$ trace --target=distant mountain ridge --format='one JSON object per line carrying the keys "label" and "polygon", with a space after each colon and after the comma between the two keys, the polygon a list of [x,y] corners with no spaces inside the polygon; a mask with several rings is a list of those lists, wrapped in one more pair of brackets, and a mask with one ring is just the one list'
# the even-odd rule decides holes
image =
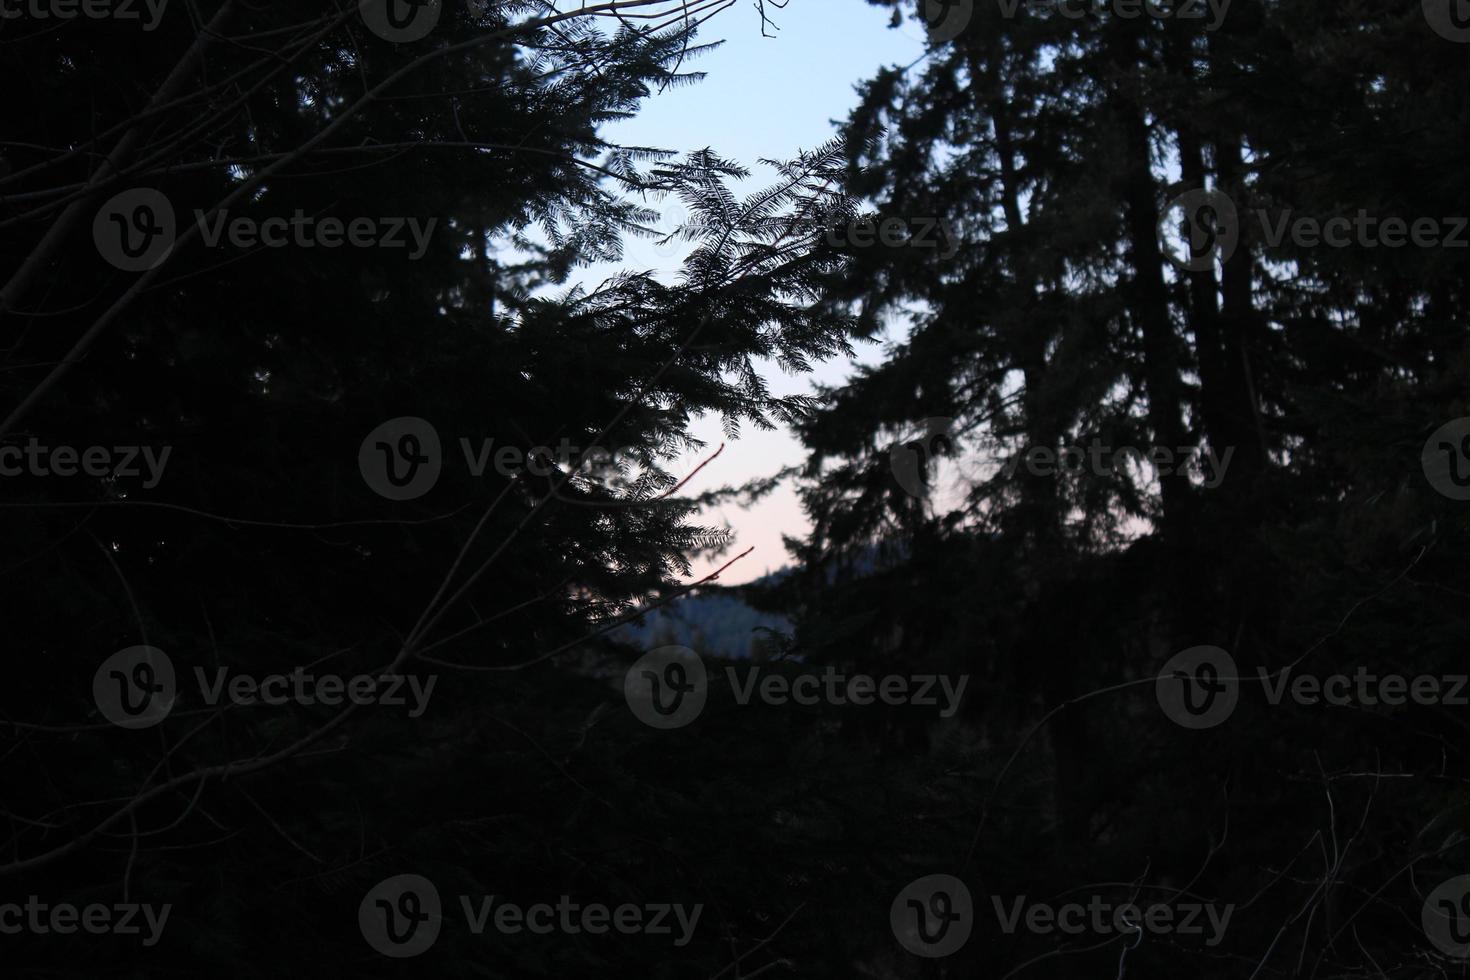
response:
{"label": "distant mountain ridge", "polygon": [[[639,620],[625,625],[613,633],[614,639],[647,649],[667,645],[687,646],[699,653],[734,659],[749,659],[757,653],[766,629],[787,633],[792,631],[792,622],[782,615],[757,611],[730,591],[692,593],[652,611]],[[769,585],[791,573],[791,569],[782,569],[756,580],[752,585]]]}

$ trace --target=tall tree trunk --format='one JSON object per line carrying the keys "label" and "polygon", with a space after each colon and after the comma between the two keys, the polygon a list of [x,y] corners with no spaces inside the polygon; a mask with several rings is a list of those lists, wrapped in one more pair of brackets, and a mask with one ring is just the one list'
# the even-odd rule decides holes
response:
{"label": "tall tree trunk", "polygon": [[[1127,289],[1127,307],[1141,334],[1143,355],[1142,376],[1148,402],[1148,415],[1155,444],[1177,449],[1188,444],[1182,417],[1180,342],[1174,331],[1163,269],[1164,260],[1157,230],[1160,214],[1152,168],[1150,133],[1145,119],[1135,26],[1125,23],[1113,29],[1109,37],[1117,86],[1111,102],[1121,139],[1122,163],[1117,187],[1124,205],[1125,232],[1134,273]],[[1167,640],[1172,648],[1196,634],[1203,605],[1197,584],[1198,570],[1192,559],[1193,495],[1187,475],[1178,469],[1159,476],[1162,504],[1160,532],[1166,552],[1166,593],[1171,611]]]}
{"label": "tall tree trunk", "polygon": [[[1022,520],[1031,559],[1027,573],[1033,586],[1027,615],[1026,641],[1046,652],[1047,661],[1039,666],[1043,705],[1049,712],[1076,697],[1084,647],[1069,625],[1054,615],[1071,574],[1066,565],[1058,475],[1041,476],[1022,468]],[[1054,837],[1059,860],[1070,863],[1078,860],[1087,847],[1092,798],[1087,781],[1090,740],[1083,710],[1075,706],[1060,711],[1050,725],[1054,765],[1054,798],[1060,832]],[[1051,331],[1038,316],[1035,328],[1021,331],[1015,353],[1025,386],[1022,399],[1027,447],[1058,447],[1063,429],[1056,404],[1049,392],[1047,352]],[[1022,194],[1008,107],[999,102],[990,105],[1002,180],[1002,205],[1009,230],[1018,238],[1025,224],[1020,205]],[[1026,244],[1012,249],[1008,261],[1016,280],[1017,308],[1029,314],[1036,309],[1040,278]]]}

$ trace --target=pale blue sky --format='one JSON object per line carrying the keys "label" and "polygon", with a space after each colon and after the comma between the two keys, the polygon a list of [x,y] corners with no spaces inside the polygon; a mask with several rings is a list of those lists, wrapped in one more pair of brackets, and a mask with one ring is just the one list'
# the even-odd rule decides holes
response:
{"label": "pale blue sky", "polygon": [[[756,171],[751,188],[768,183],[774,175],[755,167],[759,158],[787,159],[832,137],[833,121],[843,119],[856,102],[855,85],[886,64],[909,65],[924,53],[923,28],[911,20],[898,30],[888,28],[889,14],[861,0],[791,0],[783,10],[766,5],[778,29],[763,39],[754,0],[743,0],[703,26],[701,40],[725,39],[726,45],[687,66],[708,73],[701,83],[656,94],[635,118],[606,128],[606,136],[617,143],[656,146],[684,152],[707,147]],[[738,584],[789,563],[780,535],[803,532],[807,524],[789,487],[779,490],[749,511],[730,506],[708,516],[706,524],[728,523],[737,535],[737,545],[724,559],[695,568],[699,577],[749,546],[756,550],[720,577],[723,584]],[[747,428],[689,488],[690,492],[740,482],[803,460],[802,447],[788,431],[760,432]],[[761,372],[774,394],[809,393],[813,378],[831,384],[846,378],[852,363],[845,359],[821,364],[813,375],[792,378],[774,364],[763,364]],[[624,267],[675,270],[680,258],[644,239],[630,242]],[[694,430],[714,448],[723,440],[718,418],[706,418]],[[875,344],[858,353],[862,360],[872,360],[880,350]],[[669,201],[669,222],[679,220],[678,205]]]}

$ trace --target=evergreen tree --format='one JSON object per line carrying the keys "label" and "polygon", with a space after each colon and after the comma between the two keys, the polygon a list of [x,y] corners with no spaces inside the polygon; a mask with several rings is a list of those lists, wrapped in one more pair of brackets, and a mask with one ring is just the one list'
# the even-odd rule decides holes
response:
{"label": "evergreen tree", "polygon": [[[1394,798],[1417,827],[1456,811],[1465,760],[1454,707],[1353,715],[1267,706],[1257,672],[1451,674],[1467,622],[1442,591],[1464,587],[1452,557],[1462,548],[1466,516],[1425,478],[1419,455],[1432,431],[1464,413],[1464,253],[1447,249],[1302,246],[1270,237],[1281,216],[1453,216],[1468,207],[1447,166],[1466,136],[1464,52],[1436,37],[1421,12],[1380,3],[1322,10],[1240,1],[1216,27],[1179,17],[1126,19],[1111,5],[975,5],[969,26],[909,69],[880,72],[845,125],[856,189],[881,216],[939,216],[960,241],[948,262],[909,247],[857,249],[834,302],[898,333],[884,362],[831,392],[802,430],[810,455],[802,494],[814,531],[796,546],[805,572],[764,601],[800,612],[796,647],[824,660],[970,671],[986,681],[967,705],[967,728],[985,736],[959,764],[971,817],[928,839],[992,895],[1059,894],[1111,880],[1126,894],[1178,888],[1255,908],[1218,950],[1057,941],[1011,936],[972,954],[982,970],[1007,975],[1034,956],[1081,955],[1130,974],[1287,975],[1306,961],[1325,975],[1370,975],[1423,953],[1424,935],[1409,927],[1428,889],[1404,881],[1403,867],[1430,866],[1443,879],[1454,833],[1407,840],[1368,773],[1405,774]],[[1173,654],[1204,643],[1227,649],[1244,677],[1237,714],[1224,728],[1189,734],[1149,711],[1154,677]],[[1045,463],[1098,442],[1105,447],[1201,446],[1231,460],[1218,484],[1196,473]],[[1272,878],[1308,842],[1330,837],[1327,820],[1356,846],[1283,887]],[[886,559],[871,573],[835,575],[875,549]],[[894,479],[902,458],[920,460],[919,480]],[[956,503],[943,475],[964,488]]]}

